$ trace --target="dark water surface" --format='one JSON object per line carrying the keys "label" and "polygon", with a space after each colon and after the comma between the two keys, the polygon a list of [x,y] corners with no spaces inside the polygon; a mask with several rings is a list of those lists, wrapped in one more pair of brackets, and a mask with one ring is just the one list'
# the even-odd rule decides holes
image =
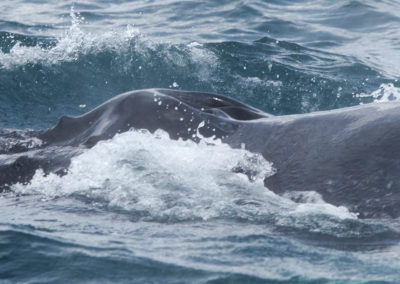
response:
{"label": "dark water surface", "polygon": [[[13,192],[0,194],[0,282],[36,282],[238,283],[364,283],[370,281],[400,282],[400,225],[398,220],[376,219],[361,220],[345,208],[328,205],[312,192],[305,204],[294,203],[288,198],[277,196],[263,186],[262,179],[251,183],[240,174],[232,173],[229,166],[243,161],[250,153],[220,144],[211,145],[171,140],[162,133],[128,132],[98,145],[75,158],[66,176],[36,174],[31,184],[14,186]],[[366,103],[399,100],[400,91],[400,1],[334,1],[330,0],[262,1],[104,1],[100,0],[64,1],[2,0],[0,7],[0,159],[6,159],[5,151],[16,144],[31,147],[42,142],[36,138],[26,136],[26,129],[45,129],[55,124],[60,116],[82,114],[115,95],[129,90],[156,87],[220,93],[274,114],[291,114],[338,108]],[[271,174],[269,162],[263,161],[264,175]]]}

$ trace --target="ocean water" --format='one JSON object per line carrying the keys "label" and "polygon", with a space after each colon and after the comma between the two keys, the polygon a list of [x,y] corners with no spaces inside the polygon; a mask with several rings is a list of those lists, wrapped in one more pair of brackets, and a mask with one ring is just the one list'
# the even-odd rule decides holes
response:
{"label": "ocean water", "polygon": [[[398,219],[360,219],[345,208],[326,204],[316,192],[303,192],[305,203],[294,203],[289,196],[278,196],[263,186],[263,179],[275,173],[273,165],[257,154],[241,149],[233,149],[219,141],[174,141],[161,130],[153,134],[142,130],[132,130],[101,142],[73,158],[67,174],[62,177],[37,171],[31,183],[13,185],[12,191],[0,193],[0,282],[11,283],[115,282],[148,283],[400,283],[400,224]],[[0,4],[0,160],[7,159],[7,151],[16,145],[27,148],[40,144],[40,139],[26,134],[28,130],[41,130],[54,126],[62,115],[80,115],[121,92],[146,88],[165,88],[220,93],[276,115],[310,112],[400,99],[400,2],[395,0],[364,1],[332,0],[177,1],[171,0],[106,1],[100,0],[71,1],[3,0]],[[252,181],[242,174],[232,172],[232,164],[247,167],[256,173]]]}

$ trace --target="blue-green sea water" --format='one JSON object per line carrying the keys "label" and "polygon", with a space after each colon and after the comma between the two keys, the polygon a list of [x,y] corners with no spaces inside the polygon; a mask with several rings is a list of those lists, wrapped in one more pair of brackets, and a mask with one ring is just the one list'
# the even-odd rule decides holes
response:
{"label": "blue-green sea water", "polygon": [[[251,182],[240,174],[231,172],[230,166],[253,154],[223,145],[170,140],[162,131],[155,134],[131,131],[102,142],[74,158],[66,176],[36,174],[31,183],[14,185],[11,192],[0,193],[0,282],[9,283],[338,283],[400,283],[400,224],[398,219],[360,219],[345,208],[329,205],[311,191],[307,203],[294,203],[288,197],[276,195],[263,186],[262,179]],[[62,115],[76,115],[84,113],[117,94],[134,89],[163,88],[219,93],[236,99],[267,112],[278,115],[310,112],[400,99],[400,0],[357,1],[345,0],[232,0],[228,1],[124,0],[85,0],[79,1],[1,0],[0,5],[0,146],[0,156],[17,142],[28,147],[41,142],[34,137],[25,137],[25,131],[46,129],[55,124]],[[272,174],[269,163],[263,160],[264,175]]]}

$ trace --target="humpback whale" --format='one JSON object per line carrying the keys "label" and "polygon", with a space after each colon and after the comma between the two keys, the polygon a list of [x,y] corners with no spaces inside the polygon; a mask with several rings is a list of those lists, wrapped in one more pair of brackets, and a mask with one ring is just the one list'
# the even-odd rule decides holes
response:
{"label": "humpback whale", "polygon": [[[325,201],[334,205],[346,206],[350,211],[358,213],[361,218],[400,217],[400,191],[400,104],[396,103],[369,104],[335,110],[296,115],[274,116],[225,96],[215,94],[164,89],[150,89],[128,92],[115,97],[87,113],[76,117],[62,117],[56,126],[48,130],[31,132],[24,135],[40,138],[42,143],[32,147],[15,146],[4,150],[0,149],[0,191],[9,189],[12,184],[19,182],[26,183],[32,178],[36,170],[40,168],[46,173],[53,172],[61,175],[65,173],[72,157],[91,147],[101,140],[110,139],[116,134],[131,129],[146,129],[152,132],[158,129],[166,131],[172,139],[190,139],[198,142],[197,130],[205,137],[215,137],[235,148],[244,146],[248,151],[260,153],[275,166],[276,174],[264,180],[264,185],[277,194],[282,194],[295,191],[314,191],[319,193]],[[0,137],[18,134],[0,132]]]}

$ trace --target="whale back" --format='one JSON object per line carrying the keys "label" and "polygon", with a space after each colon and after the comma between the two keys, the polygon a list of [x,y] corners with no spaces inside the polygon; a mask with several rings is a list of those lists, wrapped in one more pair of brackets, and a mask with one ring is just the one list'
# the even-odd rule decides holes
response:
{"label": "whale back", "polygon": [[[334,205],[344,206],[366,218],[387,216],[396,218],[400,216],[400,149],[400,104],[392,103],[367,105],[329,111],[306,114],[285,116],[273,116],[226,97],[214,94],[160,89],[152,89],[125,93],[115,97],[89,112],[78,117],[62,117],[55,127],[37,135],[43,140],[43,144],[33,148],[14,147],[8,152],[3,152],[0,156],[0,191],[7,185],[19,182],[28,182],[38,168],[42,168],[45,173],[54,172],[61,174],[68,168],[71,158],[82,152],[85,147],[91,147],[99,141],[111,138],[118,133],[127,131],[132,128],[145,129],[151,132],[161,129],[167,132],[171,139],[190,139],[197,141],[202,137],[215,137],[235,148],[244,147],[249,151],[261,153],[276,168],[276,174],[263,180],[266,187],[277,194],[286,194],[298,191],[314,191],[320,194],[325,201]],[[241,168],[235,171],[242,172]]]}
{"label": "whale back", "polygon": [[191,139],[200,123],[204,121],[206,125],[201,131],[202,135],[209,136],[223,137],[235,130],[240,122],[256,119],[271,117],[271,115],[229,98],[220,95],[205,93],[178,91],[163,89],[156,89],[152,90],[142,90],[125,93],[113,98],[91,111],[81,116],[73,117],[63,116],[55,127],[45,132],[41,137],[47,144],[58,145],[94,145],[97,141],[111,138],[117,133],[126,131],[132,128],[139,129],[143,128],[153,132],[158,129],[163,129],[173,138]]}

